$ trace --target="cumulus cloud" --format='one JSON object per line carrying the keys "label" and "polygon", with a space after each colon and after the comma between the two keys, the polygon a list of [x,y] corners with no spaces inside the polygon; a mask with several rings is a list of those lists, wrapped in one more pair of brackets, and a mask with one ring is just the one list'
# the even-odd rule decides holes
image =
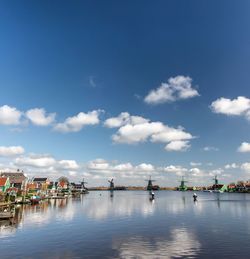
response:
{"label": "cumulus cloud", "polygon": [[40,175],[40,176],[44,175],[49,177],[54,180],[58,179],[62,175],[69,177],[81,177],[84,175],[79,171],[83,168],[74,160],[56,160],[52,155],[46,154],[36,154],[30,153],[32,154],[22,155],[15,158],[11,164],[18,168],[22,168],[28,175],[28,177],[32,177]]}
{"label": "cumulus cloud", "polygon": [[20,120],[22,115],[22,112],[18,110],[14,107],[11,107],[7,105],[5,105],[0,107],[0,124],[5,125],[18,125],[20,124]]}
{"label": "cumulus cloud", "polygon": [[145,102],[149,104],[161,104],[161,103],[177,101],[178,100],[191,98],[199,95],[198,91],[192,87],[192,80],[191,78],[187,76],[187,77],[180,75],[178,76],[169,78],[167,83],[163,83],[156,89],[151,90],[148,94],[144,99]]}
{"label": "cumulus cloud", "polygon": [[72,117],[68,117],[63,123],[59,123],[55,125],[54,130],[57,131],[65,133],[70,132],[78,132],[85,126],[90,125],[94,125],[99,124],[100,120],[99,121],[99,116],[102,111],[100,110],[94,110],[92,111],[87,113],[81,112],[77,114],[78,115]]}
{"label": "cumulus cloud", "polygon": [[100,170],[101,171],[109,169],[109,164],[106,160],[98,158],[99,159],[96,159],[92,161],[89,162],[87,166],[88,169],[92,171]]}
{"label": "cumulus cloud", "polygon": [[136,170],[141,171],[154,171],[155,169],[153,165],[151,164],[141,163],[143,164],[141,164],[137,166],[136,165]]}
{"label": "cumulus cloud", "polygon": [[163,168],[163,171],[169,173],[173,173],[179,176],[183,176],[187,171],[188,173],[188,169],[181,166],[169,165],[171,166],[167,166]]}
{"label": "cumulus cloud", "polygon": [[235,163],[231,163],[233,164],[227,164],[224,166],[226,170],[227,169],[235,169],[240,167]]}
{"label": "cumulus cloud", "polygon": [[45,109],[41,108],[33,108],[35,109],[31,109],[26,112],[26,116],[34,125],[41,126],[47,126],[54,122],[56,114],[57,113],[52,113],[46,114],[46,113]]}
{"label": "cumulus cloud", "polygon": [[25,152],[23,147],[19,146],[10,146],[8,147],[4,146],[0,146],[0,156],[14,156],[23,154]]}
{"label": "cumulus cloud", "polygon": [[61,160],[59,161],[58,162],[58,167],[62,169],[69,170],[74,170],[79,169],[79,166],[75,160]]}
{"label": "cumulus cloud", "polygon": [[190,146],[188,141],[172,141],[165,146],[165,150],[170,151],[186,151]]}
{"label": "cumulus cloud", "polygon": [[220,150],[216,147],[211,146],[207,146],[202,149],[205,151],[218,151]]}
{"label": "cumulus cloud", "polygon": [[40,168],[53,166],[56,164],[56,160],[52,157],[48,155],[42,155],[30,154],[29,156],[25,156],[17,157],[15,160],[15,165],[20,166],[36,167]]}
{"label": "cumulus cloud", "polygon": [[144,118],[140,116],[132,116],[127,112],[121,112],[117,117],[113,117],[109,118],[104,122],[104,126],[110,128],[118,128],[127,124],[129,124],[133,125],[145,123],[149,121],[149,120]]}
{"label": "cumulus cloud", "polygon": [[250,163],[249,162],[245,162],[247,163],[243,163],[241,166],[241,169],[248,173],[250,173]]}
{"label": "cumulus cloud", "polygon": [[151,164],[146,163],[142,163],[138,165],[134,165],[129,162],[125,163],[109,162],[103,159],[96,159],[89,162],[88,163],[86,168],[89,173],[95,174],[95,178],[96,176],[103,177],[111,177],[116,178],[117,176],[123,178],[134,178],[139,177],[139,178],[153,174],[155,174],[154,175],[158,173],[158,169],[156,168]]}
{"label": "cumulus cloud", "polygon": [[198,162],[190,162],[190,165],[194,167],[202,165],[202,163]]}
{"label": "cumulus cloud", "polygon": [[148,123],[137,124],[135,125],[129,124],[122,126],[112,138],[114,142],[119,143],[121,143],[132,144],[146,141],[148,138],[154,134],[159,133],[164,130],[164,125],[160,122],[146,122]]}
{"label": "cumulus cloud", "polygon": [[113,143],[117,143],[134,144],[148,141],[162,143],[166,143],[165,150],[170,151],[185,151],[190,147],[189,142],[193,137],[190,133],[186,132],[183,127],[174,128],[167,125],[165,125],[161,122],[152,122],[148,119],[138,116],[132,116],[127,113],[122,113],[117,117],[113,117],[106,120],[105,125],[108,127],[119,127],[118,131],[112,136]]}
{"label": "cumulus cloud", "polygon": [[212,103],[210,107],[213,112],[215,113],[224,114],[230,116],[245,116],[248,120],[250,117],[250,99],[243,96],[240,96],[235,99],[230,99],[222,97],[218,99],[213,102]]}
{"label": "cumulus cloud", "polygon": [[243,143],[242,142],[240,146],[237,150],[238,152],[247,153],[245,152],[250,152],[250,143],[244,142]]}
{"label": "cumulus cloud", "polygon": [[202,170],[196,167],[195,168],[191,168],[189,171],[189,172],[192,176],[199,177],[206,175],[205,174]]}

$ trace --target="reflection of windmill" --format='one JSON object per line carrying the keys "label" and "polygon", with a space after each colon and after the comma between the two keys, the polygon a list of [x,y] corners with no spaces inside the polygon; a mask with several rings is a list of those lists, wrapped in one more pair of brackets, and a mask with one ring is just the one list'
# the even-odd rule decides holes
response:
{"label": "reflection of windmill", "polygon": [[149,179],[150,180],[146,180],[144,181],[148,181],[147,190],[150,191],[153,189],[153,184],[151,183],[155,181],[156,180],[152,180],[151,177],[151,175]]}
{"label": "reflection of windmill", "polygon": [[114,182],[113,178],[110,180],[107,181],[110,183],[110,188],[111,190],[114,189]]}
{"label": "reflection of windmill", "polygon": [[181,182],[180,187],[179,185],[179,190],[182,191],[186,191],[187,189],[187,185],[186,187],[185,182],[189,182],[185,180],[183,175],[182,178],[180,182]]}
{"label": "reflection of windmill", "polygon": [[84,177],[81,183],[82,189],[88,189],[85,187],[85,183],[86,184],[88,183],[84,181]]}

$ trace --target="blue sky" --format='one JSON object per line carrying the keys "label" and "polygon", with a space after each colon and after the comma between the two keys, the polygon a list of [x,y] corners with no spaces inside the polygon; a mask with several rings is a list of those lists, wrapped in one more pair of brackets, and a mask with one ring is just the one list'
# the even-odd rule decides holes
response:
{"label": "blue sky", "polygon": [[[222,181],[227,182],[249,178],[250,168],[249,160],[250,142],[249,130],[250,90],[249,86],[250,48],[250,34],[249,1],[174,1],[62,1],[0,1],[0,29],[1,33],[0,50],[0,96],[1,170],[21,168],[31,177],[38,174],[49,175],[53,180],[63,174],[75,180],[86,177],[92,185],[106,184],[106,179],[113,176],[119,184],[144,184],[144,179],[151,175],[164,185],[175,185],[180,176],[184,175],[195,184],[211,183],[212,176],[217,174]],[[107,123],[110,118],[120,119],[124,120],[115,126]]]}

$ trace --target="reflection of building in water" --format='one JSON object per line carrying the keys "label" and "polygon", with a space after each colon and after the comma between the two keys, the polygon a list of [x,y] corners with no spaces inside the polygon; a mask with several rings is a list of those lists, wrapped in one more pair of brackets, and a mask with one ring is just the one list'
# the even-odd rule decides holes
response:
{"label": "reflection of building in water", "polygon": [[0,238],[3,237],[12,235],[15,233],[18,226],[21,221],[22,221],[23,217],[23,210],[22,206],[20,206],[15,208],[15,212],[14,217],[7,220],[1,220],[0,223]]}
{"label": "reflection of building in water", "polygon": [[111,193],[107,192],[103,192],[102,195],[92,199],[86,199],[83,204],[84,210],[87,216],[91,218],[98,219],[104,219],[110,217],[108,216],[117,217],[126,216],[130,216],[134,213],[139,213],[145,217],[153,214],[155,210],[155,206],[149,201],[147,193],[143,193],[143,195],[136,195],[132,192],[126,192],[126,198],[121,195],[120,197],[120,192],[116,192],[116,194],[111,198]]}
{"label": "reflection of building in water", "polygon": [[198,241],[196,237],[191,231],[184,228],[176,228],[171,231],[170,234],[166,235],[167,238],[162,237],[156,238],[148,238],[141,236],[130,237],[123,239],[115,239],[113,242],[112,248],[116,250],[119,254],[119,258],[135,258],[135,254],[137,258],[162,258],[166,259],[171,258],[178,258],[183,257],[188,258],[192,258],[196,256],[200,250],[201,246],[200,242]]}
{"label": "reflection of building in water", "polygon": [[112,190],[110,190],[110,197],[113,202],[114,192],[113,190]]}
{"label": "reflection of building in water", "polygon": [[68,203],[68,199],[58,199],[57,202],[57,207],[61,209],[66,207]]}

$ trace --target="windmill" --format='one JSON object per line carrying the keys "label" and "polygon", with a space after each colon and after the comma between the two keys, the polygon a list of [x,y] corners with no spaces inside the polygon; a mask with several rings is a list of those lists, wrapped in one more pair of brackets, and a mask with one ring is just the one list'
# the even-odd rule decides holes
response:
{"label": "windmill", "polygon": [[186,187],[185,182],[189,182],[185,180],[183,175],[182,178],[180,182],[181,182],[180,187],[179,185],[179,190],[182,191],[186,191],[187,189],[187,185]]}
{"label": "windmill", "polygon": [[85,187],[85,183],[86,184],[88,183],[84,181],[84,177],[81,183],[82,189],[88,189]]}
{"label": "windmill", "polygon": [[149,179],[150,180],[144,180],[148,182],[147,189],[149,191],[151,191],[153,188],[153,184],[152,183],[156,180],[152,180],[151,177],[151,175]]}
{"label": "windmill", "polygon": [[109,189],[112,189],[110,190],[114,189],[114,182],[113,178],[110,180],[107,181],[111,184],[110,185]]}
{"label": "windmill", "polygon": [[215,175],[214,179],[213,177],[214,182],[214,186],[217,187],[218,183],[217,175]]}

